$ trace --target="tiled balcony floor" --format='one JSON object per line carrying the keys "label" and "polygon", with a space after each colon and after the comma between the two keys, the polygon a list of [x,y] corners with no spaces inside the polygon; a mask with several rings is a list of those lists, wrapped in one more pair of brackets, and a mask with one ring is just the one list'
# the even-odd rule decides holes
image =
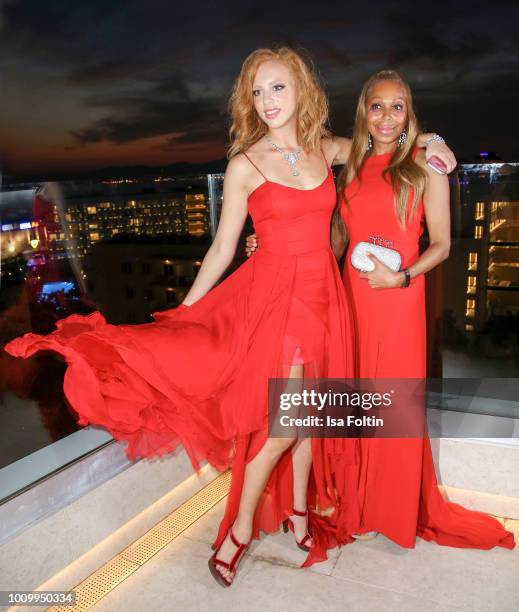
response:
{"label": "tiled balcony floor", "polygon": [[[210,546],[224,509],[223,500],[183,534],[117,587],[91,610],[98,612],[134,612],[151,609],[161,612],[176,609],[200,612],[234,610],[283,612],[287,611],[336,610],[358,612],[383,611],[416,612],[449,612],[458,610],[511,612],[519,610],[519,546],[512,551],[499,548],[488,551],[447,548],[419,540],[414,550],[402,549],[383,536],[367,542],[358,542],[331,552],[329,560],[306,569],[298,568],[306,556],[293,545],[292,534],[265,535],[261,541],[255,541],[242,561],[234,584],[228,590],[217,585],[206,567],[211,551]],[[507,527],[513,530],[519,540],[519,521],[508,521]]]}

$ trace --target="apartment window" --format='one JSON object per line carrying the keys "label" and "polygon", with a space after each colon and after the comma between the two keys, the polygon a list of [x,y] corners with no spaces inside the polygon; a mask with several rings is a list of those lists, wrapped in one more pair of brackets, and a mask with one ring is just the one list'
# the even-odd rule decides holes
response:
{"label": "apartment window", "polygon": [[478,260],[478,256],[477,252],[470,252],[469,254],[468,267],[469,270],[476,270],[477,268]]}
{"label": "apartment window", "polygon": [[469,276],[467,279],[467,293],[470,294],[475,294],[476,292],[477,278],[474,276]]}
{"label": "apartment window", "polygon": [[132,272],[132,263],[126,262],[124,263],[123,264],[123,272],[128,274]]}
{"label": "apartment window", "polygon": [[134,297],[134,288],[132,287],[125,287],[125,295],[127,299],[133,299]]}
{"label": "apartment window", "polygon": [[474,331],[474,326],[471,324],[466,324],[465,327],[465,331],[472,332]]}
{"label": "apartment window", "polygon": [[476,225],[475,227],[474,238],[478,239],[482,238],[483,233],[483,229],[481,225]]}
{"label": "apartment window", "polygon": [[99,240],[99,233],[97,232],[91,232],[90,235],[90,239],[93,243],[94,242]]}
{"label": "apartment window", "polygon": [[477,202],[475,206],[475,218],[476,220],[480,220],[484,219],[484,203],[482,202]]}
{"label": "apartment window", "polygon": [[164,265],[163,263],[164,275],[166,278],[174,276],[174,268],[173,264],[169,263],[165,263]]}
{"label": "apartment window", "polygon": [[466,302],[466,317],[469,318],[473,318],[475,315],[475,300],[473,299],[467,299]]}
{"label": "apartment window", "polygon": [[87,214],[96,214],[96,207],[94,206],[91,206],[87,207]]}
{"label": "apartment window", "polygon": [[175,289],[171,288],[167,288],[165,291],[166,303],[169,304],[176,303],[176,294]]}

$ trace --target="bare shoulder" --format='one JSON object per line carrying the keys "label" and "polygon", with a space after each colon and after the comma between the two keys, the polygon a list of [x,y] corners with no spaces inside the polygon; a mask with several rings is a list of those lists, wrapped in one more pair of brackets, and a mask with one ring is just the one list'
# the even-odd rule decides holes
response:
{"label": "bare shoulder", "polygon": [[241,184],[245,186],[250,179],[252,166],[250,162],[243,153],[238,153],[230,159],[227,165],[225,173],[225,179],[230,180],[235,184]]}
{"label": "bare shoulder", "polygon": [[235,155],[229,161],[225,172],[224,189],[227,185],[227,191],[231,190],[236,193],[240,193],[247,197],[265,180],[258,170],[258,158],[262,155],[250,149],[246,151],[246,155],[242,152]]}

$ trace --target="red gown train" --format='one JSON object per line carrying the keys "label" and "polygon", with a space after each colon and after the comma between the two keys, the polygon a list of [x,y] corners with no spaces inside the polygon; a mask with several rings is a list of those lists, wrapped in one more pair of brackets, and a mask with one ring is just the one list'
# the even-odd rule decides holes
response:
{"label": "red gown train", "polygon": [[[497,520],[483,513],[469,510],[458,504],[445,501],[438,490],[429,437],[422,439],[363,438],[360,442],[359,498],[361,519],[359,532],[379,531],[403,547],[414,548],[417,535],[426,540],[433,540],[442,545],[487,549],[497,546],[514,548],[514,535],[505,530]],[[343,274],[356,325],[357,344],[356,355],[356,371],[361,378],[426,378],[426,340],[424,275],[413,278],[408,288],[372,289],[347,258]],[[402,257],[402,268],[411,265],[419,256],[419,240],[424,228],[423,201],[419,201],[416,215],[410,219],[407,231],[400,229],[395,213],[392,188],[382,177],[382,172],[389,162],[390,154],[368,157],[362,170],[360,183],[356,179],[346,189],[349,206],[341,205],[341,214],[348,230],[352,246],[375,235],[391,241]]]}
{"label": "red gown train", "polygon": [[[352,323],[344,288],[329,241],[330,218],[337,198],[331,170],[327,167],[326,179],[315,189],[301,190],[266,180],[249,197],[248,204],[261,248],[225,280],[189,307],[154,313],[154,323],[116,326],[109,324],[98,311],[88,316],[72,315],[58,322],[56,331],[44,337],[30,333],[9,343],[5,349],[12,355],[26,358],[43,349],[60,353],[68,363],[63,390],[81,425],[98,425],[107,429],[116,440],[127,442],[127,455],[132,458],[166,454],[182,443],[197,471],[203,458],[220,471],[232,467],[232,482],[223,519],[213,548],[219,545],[236,517],[246,464],[257,454],[267,439],[267,394],[269,377],[287,377],[291,363],[304,363],[304,377],[350,377],[353,371]],[[357,445],[352,440],[312,440],[313,466],[308,493],[310,520],[314,543],[303,566],[326,559],[326,549],[349,542],[357,524],[355,466]],[[293,506],[291,453],[289,448],[276,466],[261,497],[253,520],[253,536],[278,530],[282,520],[291,515]]]}

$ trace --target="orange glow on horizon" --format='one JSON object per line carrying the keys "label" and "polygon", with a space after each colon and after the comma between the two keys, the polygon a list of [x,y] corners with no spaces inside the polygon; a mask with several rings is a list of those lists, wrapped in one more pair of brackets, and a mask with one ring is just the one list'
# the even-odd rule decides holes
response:
{"label": "orange glow on horizon", "polygon": [[30,153],[12,148],[3,154],[2,165],[6,173],[15,175],[50,172],[54,173],[85,172],[102,168],[133,165],[154,166],[167,165],[179,162],[198,163],[224,158],[226,154],[226,145],[225,141],[213,140],[194,144],[185,142],[164,149],[168,139],[167,135],[148,138],[121,144],[106,142],[78,145],[57,146],[42,142],[31,147]]}

